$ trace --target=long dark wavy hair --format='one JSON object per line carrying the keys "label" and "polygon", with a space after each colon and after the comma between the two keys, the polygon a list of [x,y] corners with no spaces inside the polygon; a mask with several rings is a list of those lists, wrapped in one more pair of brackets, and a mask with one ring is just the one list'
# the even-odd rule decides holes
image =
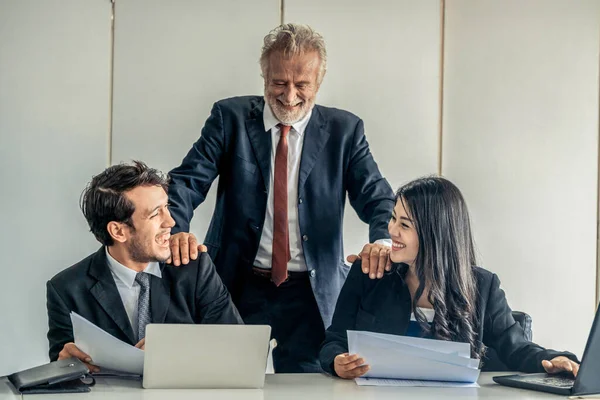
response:
{"label": "long dark wavy hair", "polygon": [[[477,288],[472,266],[477,265],[467,206],[459,189],[448,180],[440,177],[425,177],[410,182],[400,187],[396,194],[396,200],[402,203],[406,211],[412,218],[418,235],[419,247],[415,263],[415,271],[420,283],[414,297],[412,308],[416,319],[424,331],[436,339],[470,343],[472,357],[479,358],[483,357],[484,347],[476,332],[478,320],[476,305]],[[428,301],[433,305],[435,313],[433,322],[430,328],[423,313],[418,310],[416,305],[423,293],[426,285],[429,289]]]}

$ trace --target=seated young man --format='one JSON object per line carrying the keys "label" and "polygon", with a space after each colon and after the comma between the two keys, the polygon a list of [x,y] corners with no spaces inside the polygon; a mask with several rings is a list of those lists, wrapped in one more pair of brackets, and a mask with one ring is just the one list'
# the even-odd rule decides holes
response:
{"label": "seated young man", "polygon": [[178,268],[164,263],[172,256],[169,245],[170,231],[174,224],[168,208],[167,181],[160,173],[139,161],[131,165],[124,164],[112,166],[93,178],[81,196],[81,208],[93,234],[102,245],[98,251],[53,277],[47,284],[47,293],[49,354],[51,361],[74,356],[87,363],[92,372],[100,371],[89,357],[74,345],[70,311],[75,312],[122,341],[143,348],[145,328],[148,323],[223,324],[239,324],[243,323],[208,254],[204,253],[185,268]]}

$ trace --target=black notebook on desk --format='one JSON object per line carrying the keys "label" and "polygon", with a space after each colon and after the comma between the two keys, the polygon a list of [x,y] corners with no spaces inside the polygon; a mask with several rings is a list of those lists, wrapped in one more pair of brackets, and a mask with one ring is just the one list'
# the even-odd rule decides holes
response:
{"label": "black notebook on desk", "polygon": [[94,384],[86,384],[82,380],[89,372],[85,364],[76,358],[70,358],[49,363],[12,374],[8,376],[9,380],[21,394],[54,393],[73,393],[90,392],[90,387]]}

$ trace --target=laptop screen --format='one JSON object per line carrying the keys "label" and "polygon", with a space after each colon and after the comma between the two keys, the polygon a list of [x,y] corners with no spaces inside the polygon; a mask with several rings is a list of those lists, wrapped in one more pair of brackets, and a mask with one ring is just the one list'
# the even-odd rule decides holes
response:
{"label": "laptop screen", "polygon": [[600,381],[598,378],[598,371],[600,371],[600,307],[597,309],[584,352],[581,365],[573,389],[573,395],[595,394],[600,392]]}

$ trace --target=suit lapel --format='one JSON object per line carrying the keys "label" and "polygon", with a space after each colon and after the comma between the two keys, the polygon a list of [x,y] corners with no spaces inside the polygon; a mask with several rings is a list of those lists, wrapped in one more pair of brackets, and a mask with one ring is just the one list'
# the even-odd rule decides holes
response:
{"label": "suit lapel", "polygon": [[408,267],[405,263],[402,265],[398,265],[393,273],[393,278],[390,292],[394,294],[394,299],[388,303],[393,304],[393,309],[400,310],[405,310],[404,318],[400,317],[401,313],[398,312],[390,313],[395,316],[391,321],[390,332],[399,335],[404,335],[408,328],[410,321],[410,317],[412,304],[409,290],[408,289],[404,280]]}
{"label": "suit lapel", "polygon": [[329,137],[329,133],[325,129],[326,122],[317,106],[315,106],[311,117],[304,133],[304,139],[299,173],[298,186],[298,192],[301,197],[303,194],[303,189],[304,185]]}
{"label": "suit lapel", "polygon": [[90,290],[92,295],[108,315],[128,338],[131,344],[135,344],[135,337],[120,296],[108,265],[104,247],[102,247],[95,255],[89,270],[90,275],[97,280]]}
{"label": "suit lapel", "polygon": [[169,283],[165,277],[161,278],[152,275],[150,285],[150,299],[152,323],[164,323],[170,303],[170,288]]}
{"label": "suit lapel", "polygon": [[270,177],[271,151],[272,144],[270,132],[265,132],[264,123],[262,113],[265,106],[264,100],[262,100],[256,104],[250,113],[249,117],[246,121],[246,125],[247,133],[261,172],[265,186],[265,190],[268,190]]}

